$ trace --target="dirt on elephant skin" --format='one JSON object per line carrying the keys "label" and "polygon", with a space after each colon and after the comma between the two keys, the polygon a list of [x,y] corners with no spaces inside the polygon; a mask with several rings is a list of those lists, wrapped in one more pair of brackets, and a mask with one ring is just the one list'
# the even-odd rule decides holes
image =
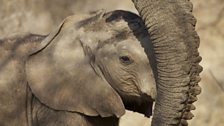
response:
{"label": "dirt on elephant skin", "polygon": [[[224,122],[224,83],[224,24],[224,0],[210,0],[204,1],[196,0],[192,0],[194,7],[194,14],[198,20],[196,28],[201,40],[199,51],[203,59],[201,63],[204,69],[201,75],[202,77],[200,84],[202,88],[202,93],[199,95],[198,100],[195,104],[197,108],[194,112],[195,117],[189,122],[191,126],[223,126]],[[28,32],[40,34],[48,34],[53,29],[66,17],[73,14],[87,13],[101,9],[105,9],[108,11],[118,9],[129,10],[133,12],[137,12],[130,0],[82,0],[34,0],[18,0],[14,1],[4,0],[0,0],[0,38],[16,33]],[[149,126],[151,120],[139,114],[133,112],[127,111],[124,117],[122,117],[120,126],[135,126],[139,125],[144,126]]]}

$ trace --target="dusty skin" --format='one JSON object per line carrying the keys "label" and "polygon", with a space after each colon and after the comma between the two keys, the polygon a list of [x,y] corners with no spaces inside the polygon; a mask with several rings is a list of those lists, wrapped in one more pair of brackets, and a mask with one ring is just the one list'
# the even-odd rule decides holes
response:
{"label": "dusty skin", "polygon": [[116,11],[108,13],[102,11],[89,15],[76,15],[66,18],[57,29],[53,30],[48,36],[44,36],[31,34],[20,35],[0,40],[1,48],[0,87],[0,102],[0,125],[19,126],[33,125],[48,126],[55,125],[59,126],[70,125],[97,126],[112,126],[119,125],[119,118],[124,115],[126,109],[144,114],[145,116],[150,117],[152,113],[152,104],[156,96],[155,81],[153,76],[150,62],[146,52],[151,48],[144,43],[149,42],[149,36],[144,27],[142,20],[136,15],[132,13],[123,11]]}
{"label": "dusty skin", "polygon": [[[218,122],[222,122],[221,116],[217,119],[217,115],[222,115],[222,103],[220,99],[222,99],[220,87],[219,85],[223,83],[219,73],[222,73],[221,68],[221,64],[220,59],[223,59],[221,54],[223,54],[222,51],[223,44],[222,43],[223,38],[219,29],[222,28],[223,23],[222,20],[217,22],[216,18],[218,14],[220,18],[222,14],[218,12],[222,10],[223,4],[220,0],[211,1],[205,3],[202,1],[193,1],[194,5],[194,12],[196,16],[198,21],[197,26],[201,40],[200,52],[205,60],[202,60],[202,65],[205,66],[205,71],[202,75],[203,78],[210,78],[209,81],[205,81],[204,82],[202,78],[202,95],[200,95],[199,100],[196,104],[197,110],[193,111],[195,116],[190,122],[190,125],[206,125],[211,126],[218,125],[223,126]],[[28,32],[42,34],[47,34],[53,30],[64,18],[75,13],[80,13],[98,10],[104,8],[108,10],[106,11],[117,9],[124,9],[133,11],[137,12],[134,8],[133,4],[128,0],[119,1],[115,0],[114,1],[104,0],[94,0],[90,1],[84,0],[78,1],[72,1],[68,0],[62,1],[59,0],[56,2],[52,0],[46,1],[42,0],[38,1],[25,1],[27,0],[12,1],[2,0],[0,10],[5,13],[0,13],[1,20],[0,21],[0,28],[1,38],[10,35],[15,32]],[[122,117],[120,126],[139,125],[150,125],[150,120],[141,115],[129,111]],[[213,95],[216,96],[216,103],[207,101],[213,101]],[[213,78],[207,70],[210,71],[212,70]],[[207,31],[215,31],[212,34]],[[219,71],[214,71],[213,67]],[[217,62],[211,62],[215,60]],[[213,109],[208,109],[209,108],[215,108]],[[208,74],[205,76],[203,75]]]}

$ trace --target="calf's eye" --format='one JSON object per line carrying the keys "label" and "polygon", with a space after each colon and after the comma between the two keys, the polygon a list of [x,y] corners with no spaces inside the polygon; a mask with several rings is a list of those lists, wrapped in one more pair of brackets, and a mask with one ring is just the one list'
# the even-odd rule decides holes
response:
{"label": "calf's eye", "polygon": [[120,56],[119,59],[122,64],[128,65],[133,63],[133,60],[128,56]]}

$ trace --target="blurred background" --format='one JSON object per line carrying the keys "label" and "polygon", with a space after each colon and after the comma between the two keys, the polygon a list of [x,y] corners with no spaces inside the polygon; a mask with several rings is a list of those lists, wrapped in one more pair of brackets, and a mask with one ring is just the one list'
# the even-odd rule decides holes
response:
{"label": "blurred background", "polygon": [[[204,69],[201,75],[202,79],[201,83],[202,91],[198,98],[199,99],[195,104],[197,108],[194,112],[195,117],[189,122],[191,126],[224,126],[224,0],[191,0],[194,5],[194,14],[198,20],[196,28],[201,40],[199,51],[203,59],[201,63]],[[39,34],[47,34],[61,22],[66,17],[73,14],[86,13],[101,9],[105,9],[108,11],[117,9],[128,10],[133,12],[137,12],[130,0],[46,0],[0,0],[0,38],[16,33],[29,32]],[[146,118],[142,115],[128,111],[127,111],[125,116],[122,118],[120,126],[149,126],[150,122],[150,119]]]}

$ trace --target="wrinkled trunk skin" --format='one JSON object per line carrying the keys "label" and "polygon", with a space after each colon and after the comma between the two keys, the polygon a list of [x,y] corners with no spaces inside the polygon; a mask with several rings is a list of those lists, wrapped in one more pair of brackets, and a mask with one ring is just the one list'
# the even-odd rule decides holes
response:
{"label": "wrinkled trunk skin", "polygon": [[157,95],[153,118],[152,121],[152,126],[184,126],[188,125],[186,120],[190,120],[193,116],[190,110],[196,109],[195,108],[192,103],[196,101],[197,99],[196,95],[200,94],[201,88],[197,85],[200,80],[199,73],[203,70],[199,63],[201,59],[198,52],[199,42],[199,38],[195,30],[196,19],[192,16],[192,4],[187,0],[132,0],[135,6],[143,20],[144,21],[150,35],[153,44],[155,61],[157,68],[153,71],[157,82]]}

